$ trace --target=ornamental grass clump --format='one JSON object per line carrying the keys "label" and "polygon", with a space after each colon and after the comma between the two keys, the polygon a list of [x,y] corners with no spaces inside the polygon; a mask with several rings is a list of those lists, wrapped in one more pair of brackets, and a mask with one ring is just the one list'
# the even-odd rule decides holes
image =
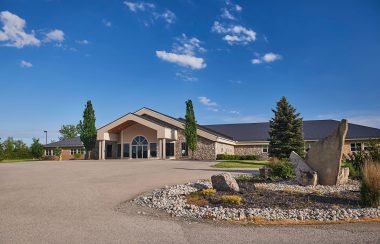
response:
{"label": "ornamental grass clump", "polygon": [[240,205],[242,202],[242,198],[239,196],[229,195],[225,195],[227,196],[222,196],[221,199],[222,202],[227,204],[236,205]]}
{"label": "ornamental grass clump", "polygon": [[216,192],[216,190],[212,188],[207,188],[209,189],[204,189],[201,191],[201,195],[207,198],[214,196]]}
{"label": "ornamental grass clump", "polygon": [[380,206],[380,161],[376,162],[371,160],[369,160],[364,163],[364,165],[362,169],[362,177],[361,188],[360,186],[362,204],[365,206],[370,206],[375,207]]}

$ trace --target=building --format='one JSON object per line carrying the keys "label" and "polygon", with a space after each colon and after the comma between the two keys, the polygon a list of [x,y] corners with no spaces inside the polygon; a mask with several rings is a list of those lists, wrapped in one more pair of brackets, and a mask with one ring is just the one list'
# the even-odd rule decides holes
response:
{"label": "building", "polygon": [[[187,158],[189,154],[184,134],[184,119],[169,116],[148,108],[143,108],[133,113],[129,113],[98,129],[97,134],[97,145],[91,157],[102,160],[107,159],[176,159]],[[217,154],[236,154],[240,155],[257,154],[266,154],[268,150],[268,140],[269,122],[259,123],[221,124],[213,125],[198,125],[198,149],[194,155],[195,159],[202,160],[215,160]],[[369,139],[380,138],[380,129],[354,124],[349,124],[344,150],[345,154],[360,150],[365,150]],[[331,134],[339,126],[339,121],[333,120],[305,120],[303,129],[306,146],[309,147],[315,142]],[[46,155],[50,155],[55,147],[62,147],[62,159],[72,159],[76,153],[84,153],[83,145],[78,137],[45,145]]]}

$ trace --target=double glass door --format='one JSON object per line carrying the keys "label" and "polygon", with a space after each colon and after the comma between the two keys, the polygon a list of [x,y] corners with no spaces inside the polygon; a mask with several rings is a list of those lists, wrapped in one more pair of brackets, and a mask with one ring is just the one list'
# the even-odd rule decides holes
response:
{"label": "double glass door", "polygon": [[132,158],[137,159],[148,158],[148,142],[145,137],[142,136],[138,136],[134,138],[132,142]]}

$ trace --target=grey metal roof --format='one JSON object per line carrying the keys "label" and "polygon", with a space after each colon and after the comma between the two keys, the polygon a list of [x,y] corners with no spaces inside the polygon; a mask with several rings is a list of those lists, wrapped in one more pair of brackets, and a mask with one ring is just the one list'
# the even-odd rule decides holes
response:
{"label": "grey metal roof", "polygon": [[83,145],[82,141],[81,141],[79,136],[77,136],[77,137],[60,141],[47,144],[48,145],[44,145],[45,148],[54,148],[58,147],[60,148],[77,147],[83,147]]}
{"label": "grey metal roof", "polygon": [[[205,127],[223,134],[225,134],[233,138],[233,140],[240,141],[264,141],[268,140],[269,134],[269,122],[265,122],[261,123],[250,123],[228,124],[204,125]],[[340,122],[335,120],[311,120],[309,121],[304,121],[303,131],[305,140],[318,140],[323,138],[327,136],[333,132],[338,126]],[[348,128],[347,139],[359,139],[376,138],[380,138],[380,129],[376,128],[370,127],[349,123]]]}

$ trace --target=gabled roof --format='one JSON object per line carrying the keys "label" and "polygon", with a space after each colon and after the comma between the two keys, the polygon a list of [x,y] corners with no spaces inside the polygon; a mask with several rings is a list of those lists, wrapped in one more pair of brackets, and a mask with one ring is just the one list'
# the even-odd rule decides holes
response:
{"label": "gabled roof", "polygon": [[[250,123],[228,124],[204,125],[204,127],[208,128],[221,133],[228,135],[237,141],[267,141],[269,137],[269,122],[265,122],[261,123]],[[303,131],[305,140],[319,140],[331,134],[338,126],[340,122],[335,120],[311,120],[309,121],[304,121]],[[380,138],[380,129],[365,126],[349,123],[348,128],[347,139],[359,139]]]}
{"label": "gabled roof", "polygon": [[79,136],[73,138],[59,141],[58,142],[54,142],[44,145],[45,148],[53,148],[60,147],[58,148],[76,147],[83,147],[83,145],[82,141],[81,141]]}

